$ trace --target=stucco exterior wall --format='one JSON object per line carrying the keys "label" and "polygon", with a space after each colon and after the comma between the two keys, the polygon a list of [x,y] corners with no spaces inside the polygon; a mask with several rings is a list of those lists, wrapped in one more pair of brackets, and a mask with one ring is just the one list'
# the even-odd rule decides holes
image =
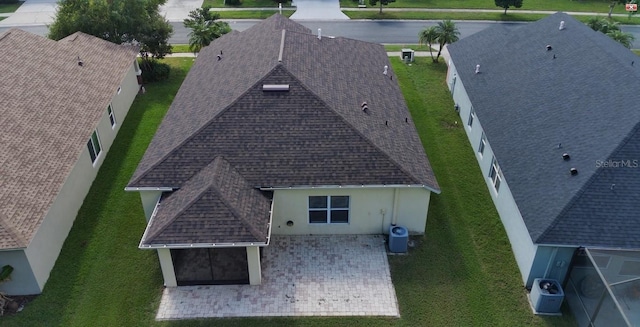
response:
{"label": "stucco exterior wall", "polygon": [[534,259],[529,277],[526,283],[526,287],[531,288],[534,278],[549,278],[558,280],[562,284],[567,276],[570,264],[577,247],[566,247],[544,246],[537,246],[536,254]]}
{"label": "stucco exterior wall", "polygon": [[[472,126],[468,126],[468,122],[472,105],[463,83],[457,75],[455,64],[450,61],[447,77],[447,84],[452,92],[454,102],[458,105],[461,121],[482,172],[488,189],[510,241],[515,258],[522,276],[523,284],[530,286],[532,281],[531,269],[536,255],[537,247],[532,240],[509,188],[507,179],[503,179],[497,192],[489,176],[493,157],[493,152],[488,138],[482,155],[478,152],[481,138],[483,133],[482,125],[478,116],[474,118]],[[501,158],[496,158],[499,164]]]}
{"label": "stucco exterior wall", "polygon": [[0,285],[0,291],[10,295],[15,295],[38,294],[41,290],[35,277],[32,272],[31,267],[23,250],[13,250],[9,251],[0,251],[0,268],[5,265],[11,265],[14,269],[11,275],[11,280],[5,282]]}
{"label": "stucco exterior wall", "polygon": [[[120,95],[115,88],[113,102],[121,108],[114,108],[118,122],[113,129],[107,113],[107,106],[103,110],[103,115],[97,125],[98,134],[102,150],[94,163],[92,163],[86,143],[79,145],[80,153],[75,165],[62,186],[34,237],[25,252],[38,285],[39,289],[38,293],[42,291],[52,269],[80,208],[111,146],[132,102],[137,94],[138,86],[132,61],[131,67],[122,83]],[[25,290],[22,294],[28,294]]]}
{"label": "stucco exterior wall", "polygon": [[[393,213],[397,213],[397,224],[407,227],[411,233],[424,234],[430,195],[431,191],[421,188],[386,188],[382,187],[374,188],[362,188],[317,189],[305,189],[275,190],[273,200],[273,217],[272,234],[298,235],[315,234],[374,234],[387,233],[392,220]],[[308,196],[330,196],[350,196],[350,203],[349,224],[309,224],[308,209]],[[397,201],[394,201],[394,192],[397,192]],[[292,226],[287,225],[288,221],[294,222]]]}
{"label": "stucco exterior wall", "polygon": [[152,191],[139,191],[143,208],[145,215],[147,223],[148,223],[162,194],[162,191]]}

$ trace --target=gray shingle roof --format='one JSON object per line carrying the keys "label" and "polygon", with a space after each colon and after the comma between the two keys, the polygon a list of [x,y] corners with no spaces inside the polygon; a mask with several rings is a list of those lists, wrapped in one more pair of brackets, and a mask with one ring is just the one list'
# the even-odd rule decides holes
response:
{"label": "gray shingle roof", "polygon": [[[375,184],[420,184],[437,191],[438,186],[416,131],[383,47],[379,45],[341,38],[317,38],[304,27],[279,15],[275,15],[243,32],[225,35],[203,50],[186,79],[130,182],[130,187],[180,187],[218,155],[223,155],[245,179],[254,186],[366,185]],[[290,91],[281,93],[262,93],[262,84],[290,84]],[[369,111],[365,114],[361,109],[362,102],[368,102]],[[387,76],[383,75],[384,65],[389,66]]]}
{"label": "gray shingle roof", "polygon": [[[17,29],[12,29],[0,35],[0,100],[0,124],[3,132],[0,136],[0,173],[2,184],[0,195],[0,249],[6,249],[26,247],[39,227],[47,211],[54,200],[89,138],[136,57],[137,50],[121,46],[78,32],[58,42]],[[79,56],[84,63],[81,68],[76,61]]]}
{"label": "gray shingle roof", "polygon": [[165,194],[158,207],[156,214],[150,222],[141,245],[162,244],[231,243],[240,242],[267,242],[270,213],[270,201],[244,180],[240,174],[232,168],[230,164],[221,157],[216,157],[213,161],[185,183],[181,189],[174,192]]}
{"label": "gray shingle roof", "polygon": [[[640,247],[640,204],[638,200],[640,169],[605,169],[598,166],[597,161],[639,159],[637,149],[640,139],[636,134],[640,118],[639,102],[640,74],[637,56],[616,42],[563,13],[556,13],[541,20],[516,29],[507,29],[497,26],[475,34],[450,45],[449,52],[510,188],[534,243],[554,244]],[[615,182],[616,196],[611,196],[609,186]],[[573,166],[579,170],[578,175],[572,176],[569,171]],[[476,64],[481,65],[481,74],[473,74]],[[571,155],[569,162],[561,159],[564,152]],[[565,30],[559,30],[560,21],[565,21]]]}

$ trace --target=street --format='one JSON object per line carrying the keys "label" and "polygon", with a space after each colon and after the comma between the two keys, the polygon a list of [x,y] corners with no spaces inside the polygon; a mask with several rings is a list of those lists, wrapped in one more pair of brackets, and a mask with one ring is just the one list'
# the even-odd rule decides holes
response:
{"label": "street", "polygon": [[[427,26],[434,25],[438,21],[376,20],[355,20],[351,21],[297,21],[310,29],[316,34],[318,28],[322,28],[322,34],[329,36],[341,36],[370,42],[383,43],[413,44],[418,43],[418,33]],[[479,21],[457,21],[456,23],[461,33],[462,38],[466,37],[495,24],[501,24],[511,27],[522,26],[525,22],[501,22]],[[189,30],[185,28],[181,22],[171,22],[175,32],[169,42],[173,44],[187,44]],[[640,26],[634,25],[622,25],[621,27],[624,32],[632,33],[635,37],[632,48],[636,49],[640,48]],[[254,25],[257,20],[228,20],[230,26],[234,29],[242,31]],[[42,24],[37,26],[25,26],[20,28],[36,34],[43,35],[47,33],[48,28]],[[10,28],[2,27],[0,32],[1,33]]]}

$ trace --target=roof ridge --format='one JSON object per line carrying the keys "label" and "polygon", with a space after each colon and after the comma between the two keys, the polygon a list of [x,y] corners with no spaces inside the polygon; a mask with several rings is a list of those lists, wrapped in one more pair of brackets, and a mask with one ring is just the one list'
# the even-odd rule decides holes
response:
{"label": "roof ridge", "polygon": [[27,245],[24,239],[25,238],[18,236],[21,234],[16,229],[6,218],[6,216],[1,213],[0,214],[0,228],[4,229],[11,238],[18,246],[19,247],[27,247]]}
{"label": "roof ridge", "polygon": [[[151,172],[159,165],[172,155],[175,151],[183,146],[190,141],[206,128],[212,124],[215,119],[224,113],[229,110],[257,85],[258,85],[276,69],[276,68],[283,63],[277,62],[272,69],[250,86],[223,109],[201,126],[189,136],[175,146],[169,151],[146,169],[144,173],[134,180],[130,181],[128,185],[134,184],[140,181]],[[160,185],[157,187],[178,187],[176,186]],[[217,156],[211,160],[210,164]]]}
{"label": "roof ridge", "polygon": [[[218,196],[224,204],[239,221],[245,226],[256,239],[262,238],[261,234],[258,232],[257,228],[250,223],[245,218],[230,202],[224,192],[219,189],[217,184],[219,176],[216,174],[214,174],[214,179],[209,189],[213,190]],[[240,173],[236,171],[234,167],[222,156],[216,156],[216,160],[218,157],[221,163],[228,165],[231,174],[236,174],[242,181],[248,185],[248,183]],[[251,191],[255,191],[252,188]]]}
{"label": "roof ridge", "polygon": [[[554,227],[558,225],[568,212],[573,208],[576,203],[589,188],[596,181],[598,177],[604,173],[606,167],[599,167],[584,184],[574,195],[564,208],[560,211],[551,224],[546,228],[544,232],[539,235],[535,241],[536,243],[544,238]],[[631,141],[636,133],[640,133],[640,122],[638,122],[625,137],[621,143],[606,157],[608,159],[617,153],[627,144]]]}
{"label": "roof ridge", "polygon": [[316,93],[309,88],[306,84],[299,79],[292,73],[283,65],[283,67],[287,73],[300,83],[300,85],[317,98],[324,106],[328,108],[333,112],[345,123],[354,131],[368,143],[380,152],[394,165],[398,168],[409,177],[421,184],[420,179],[413,174],[409,172],[400,164],[390,156],[387,152],[382,149],[369,138],[365,135],[336,110],[331,106],[321,97]]}
{"label": "roof ridge", "polygon": [[[160,224],[159,228],[156,229],[156,231],[146,236],[146,239],[149,240],[154,238],[158,236],[170,225],[196,202],[200,200],[211,186],[214,181],[209,181],[206,185],[202,191],[198,193],[198,195],[193,197],[191,201],[189,201],[182,205],[181,209],[170,219]],[[202,171],[201,169],[200,171],[190,178],[185,184],[190,180],[192,180],[196,175]],[[212,164],[214,160],[218,157],[216,156],[207,166]],[[175,194],[181,190],[179,189],[170,194]]]}

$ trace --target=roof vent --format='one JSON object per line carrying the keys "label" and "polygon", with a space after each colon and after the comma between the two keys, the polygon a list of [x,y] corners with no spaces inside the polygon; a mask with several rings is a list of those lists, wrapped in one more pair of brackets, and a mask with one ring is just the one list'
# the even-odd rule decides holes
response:
{"label": "roof vent", "polygon": [[570,155],[567,153],[563,153],[562,156],[563,160],[566,160],[564,161],[570,160]]}
{"label": "roof vent", "polygon": [[84,64],[80,57],[78,55],[77,59],[77,62],[78,66],[83,67]]}
{"label": "roof vent", "polygon": [[386,65],[385,64],[383,74],[386,75],[388,74],[388,66]]}
{"label": "roof vent", "polygon": [[388,126],[388,121],[386,119],[385,124],[385,126]]}
{"label": "roof vent", "polygon": [[289,84],[264,84],[263,87],[263,91],[266,92],[286,92],[290,90],[290,88]]}
{"label": "roof vent", "polygon": [[361,105],[361,108],[363,112],[365,112],[369,109],[368,108],[367,102],[363,102]]}
{"label": "roof vent", "polygon": [[322,37],[321,34],[321,28],[318,28],[318,35],[317,36],[320,41]]}
{"label": "roof vent", "polygon": [[408,117],[405,117],[405,123],[408,123]]}
{"label": "roof vent", "polygon": [[552,50],[552,46],[550,45],[546,45],[546,50],[548,51]]}
{"label": "roof vent", "polygon": [[631,64],[631,66],[634,66],[634,61],[632,61]]}
{"label": "roof vent", "polygon": [[220,55],[217,55],[217,59],[219,62],[222,58],[222,55],[218,54]]}
{"label": "roof vent", "polygon": [[570,174],[572,175],[576,175],[578,174],[578,170],[575,168],[571,168],[570,170]]}
{"label": "roof vent", "polygon": [[610,189],[611,190],[613,191],[615,187],[615,184],[611,184]]}
{"label": "roof vent", "polygon": [[565,28],[565,21],[561,21],[559,26],[559,30],[564,30]]}
{"label": "roof vent", "polygon": [[480,72],[480,66],[478,63],[475,68],[475,74],[479,74]]}
{"label": "roof vent", "polygon": [[562,144],[560,143],[558,143],[557,147],[558,149],[562,148]]}

